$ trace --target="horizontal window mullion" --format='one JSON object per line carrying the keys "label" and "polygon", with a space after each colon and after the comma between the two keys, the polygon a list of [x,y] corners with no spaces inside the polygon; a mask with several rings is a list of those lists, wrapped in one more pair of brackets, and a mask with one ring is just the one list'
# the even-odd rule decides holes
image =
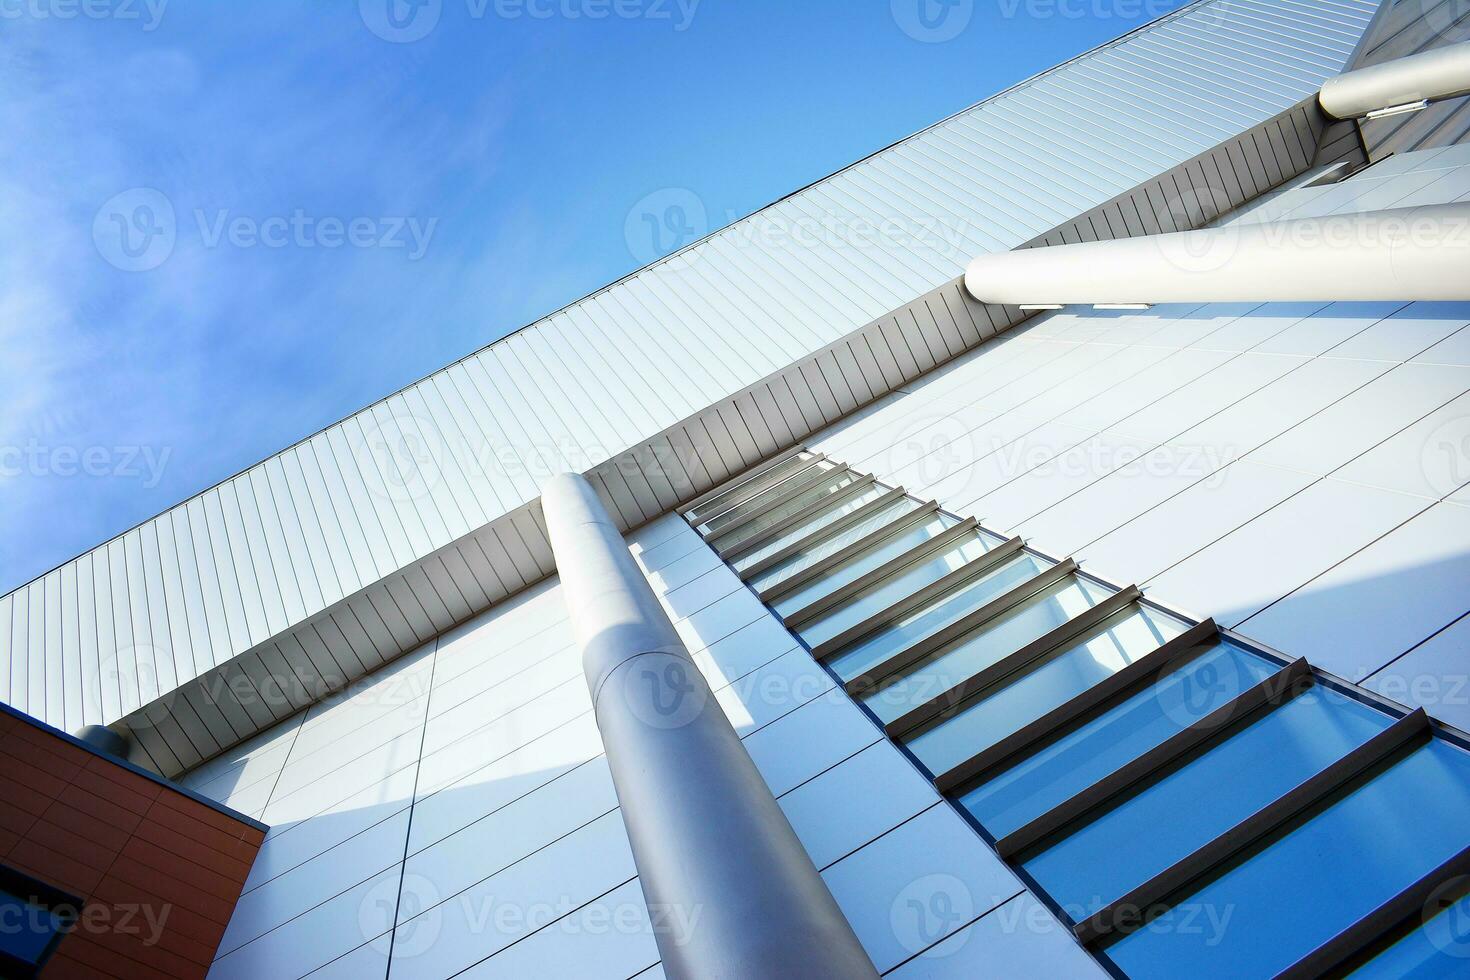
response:
{"label": "horizontal window mullion", "polygon": [[[828,612],[836,609],[862,593],[881,584],[923,558],[943,551],[977,530],[978,522],[972,518],[968,518],[897,556],[863,576],[783,618],[783,624],[793,630],[806,626]],[[976,560],[989,559],[996,549]],[[1011,550],[1019,550],[1018,544]]]}
{"label": "horizontal window mullion", "polygon": [[854,677],[844,687],[851,696],[860,697],[875,693],[883,682],[970,632],[977,629],[1034,595],[1074,574],[1079,568],[1070,558],[1039,573],[1018,586],[950,624],[917,640],[876,666]]}
{"label": "horizontal window mullion", "polygon": [[[801,455],[805,451],[804,447],[798,446],[773,458],[755,472],[744,471],[738,476],[724,482],[700,495],[677,510],[680,515],[689,518],[696,511],[714,502],[724,495],[751,483],[790,460]],[[807,465],[813,465],[825,458],[824,454],[817,453],[805,461]],[[719,514],[711,514],[702,520],[707,520]],[[800,472],[798,468],[792,472]],[[731,507],[738,505],[736,501]]]}
{"label": "horizontal window mullion", "polygon": [[1396,927],[1406,922],[1422,925],[1427,904],[1444,884],[1458,878],[1470,876],[1470,846],[1461,851],[1340,933],[1277,975],[1276,980],[1309,980],[1335,973],[1365,949]]}
{"label": "horizontal window mullion", "polygon": [[799,553],[836,535],[900,500],[907,495],[903,487],[898,487],[890,490],[847,515],[810,533],[758,562],[739,572],[740,579],[747,582]]}
{"label": "horizontal window mullion", "polygon": [[[877,631],[908,614],[919,610],[935,600],[988,573],[1001,565],[1004,560],[1020,553],[1019,539],[1013,539],[953,571],[829,639],[812,647],[813,656],[820,661],[829,659],[851,643]],[[886,566],[882,574],[875,574],[870,584],[876,584],[886,579],[888,572]],[[903,566],[895,564],[893,571],[899,571]]]}
{"label": "horizontal window mullion", "polygon": [[[862,539],[851,544],[792,576],[761,591],[758,598],[770,605],[831,573],[835,569],[879,546],[889,537],[917,523],[921,523],[939,512],[939,503],[933,499],[920,503],[916,509],[900,515]],[[877,506],[863,509],[880,510]]]}
{"label": "horizontal window mullion", "polygon": [[1149,912],[1164,911],[1188,886],[1221,866],[1253,844],[1275,832],[1358,777],[1420,738],[1429,736],[1429,718],[1421,708],[1410,713],[1337,761],[1165,870],[1076,925],[1074,930],[1080,942],[1091,945],[1116,934],[1128,933],[1144,925]]}
{"label": "horizontal window mullion", "polygon": [[1298,659],[1148,752],[999,840],[995,847],[1002,858],[1011,860],[1040,841],[1141,784],[1159,771],[1223,734],[1257,710],[1279,704],[1313,682],[1313,674],[1305,659]]}
{"label": "horizontal window mullion", "polygon": [[851,482],[835,489],[829,494],[796,511],[753,536],[723,550],[717,542],[714,547],[726,561],[732,563],[741,557],[757,550],[794,528],[875,485],[876,479],[871,475],[857,477]]}
{"label": "horizontal window mullion", "polygon": [[968,701],[1049,653],[1104,623],[1136,603],[1143,596],[1137,586],[1128,586],[1097,605],[1076,616],[985,669],[917,706],[885,726],[885,733],[892,738],[898,738],[928,722],[940,719]]}
{"label": "horizontal window mullion", "polygon": [[1209,649],[1219,632],[1213,619],[1208,618],[1050,712],[935,778],[936,787],[942,793],[948,793],[999,769],[1107,705],[1125,699],[1147,684],[1153,683],[1170,668],[1181,667],[1196,655]]}
{"label": "horizontal window mullion", "polygon": [[[818,462],[811,465],[776,486],[735,506],[756,502],[758,497],[769,493],[769,499],[760,501],[753,510],[716,529],[708,529],[700,532],[714,547],[719,548],[719,540],[757,520],[771,510],[787,503],[802,493],[821,485],[825,481],[839,478],[846,470],[842,467],[823,469]],[[700,523],[702,526],[727,515],[728,511]]]}

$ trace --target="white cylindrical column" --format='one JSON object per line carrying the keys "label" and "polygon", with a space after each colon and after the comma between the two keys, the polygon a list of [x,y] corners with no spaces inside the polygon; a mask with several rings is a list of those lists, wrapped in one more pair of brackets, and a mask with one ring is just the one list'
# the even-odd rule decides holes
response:
{"label": "white cylindrical column", "polygon": [[1319,101],[1324,113],[1339,119],[1358,118],[1378,110],[1426,101],[1430,102],[1470,94],[1470,42],[1460,42],[1349,72],[1327,81],[1320,90]]}
{"label": "white cylindrical column", "polygon": [[984,255],[973,260],[965,275],[966,287],[979,301],[1001,305],[1146,304],[1178,302],[1361,301],[1470,300],[1470,202],[1259,224],[1233,224],[1218,228],[1100,242],[1035,248]]}
{"label": "white cylindrical column", "polygon": [[[666,974],[674,980],[769,978],[776,980],[878,980],[875,969],[642,574],[597,493],[583,477],[564,473],[543,486],[542,505],[564,595],[579,645],[595,711]],[[660,922],[688,924],[686,931],[657,927]]]}

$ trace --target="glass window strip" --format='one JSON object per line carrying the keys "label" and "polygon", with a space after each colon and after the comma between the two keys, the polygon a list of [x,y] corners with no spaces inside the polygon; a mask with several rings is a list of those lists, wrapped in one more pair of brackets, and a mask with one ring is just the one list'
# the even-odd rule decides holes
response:
{"label": "glass window strip", "polygon": [[868,505],[892,493],[891,488],[877,483],[870,477],[864,477],[826,498],[816,501],[768,529],[765,538],[756,544],[748,542],[731,564],[740,575],[760,563],[809,539],[817,538],[828,528],[842,522]]}
{"label": "glass window strip", "polygon": [[872,477],[862,477],[845,470],[836,470],[760,510],[752,512],[743,519],[708,537],[709,543],[729,561],[759,546],[772,533],[788,525],[792,519],[815,505],[819,505],[850,487],[857,489],[860,481],[866,481],[865,485],[871,485]]}
{"label": "glass window strip", "polygon": [[[1014,718],[975,738],[954,740],[967,751],[945,758],[958,763],[937,774],[937,781],[997,842],[997,848],[1012,864],[1023,857],[1034,880],[1036,861],[1156,792],[1192,767],[1227,758],[1221,748],[1264,738],[1258,726],[1280,724],[1293,711],[1309,712],[1312,704],[1302,690],[1318,677],[1301,659],[1284,665],[1216,631],[1212,622],[1190,626],[1174,621],[1181,627],[1137,641],[1138,655],[1114,649],[1123,659],[1087,676],[1069,677],[1063,693],[1029,699],[1017,693]],[[1369,734],[1355,745],[1327,745],[1320,756],[1288,761],[1301,767],[1284,775],[1285,782],[1264,788],[1253,800],[1222,799],[1238,809],[1221,806],[1204,815],[1214,823],[1190,829],[1166,854],[1153,853],[1140,868],[1126,867],[1107,888],[1114,892],[1164,859],[1175,860],[1121,896],[1140,901],[1168,890],[1207,889],[1276,849],[1314,821],[1329,820],[1354,792],[1354,780],[1369,779],[1368,786],[1422,764],[1426,748],[1470,772],[1470,752],[1429,733],[1430,723],[1422,711],[1400,715],[1385,703],[1329,678],[1317,686],[1320,696],[1344,706],[1342,717],[1357,716]],[[959,718],[979,716],[975,710],[1034,676],[1073,655],[1085,674],[1098,664],[1077,651],[1088,644],[1051,639],[1077,620],[1093,628],[1091,616],[1110,625],[1129,619],[1094,606],[1027,641],[1023,632],[962,664],[956,675],[966,679],[945,689],[958,711],[933,696],[890,723],[890,735],[907,731],[910,751],[922,762],[919,740]],[[841,539],[828,553],[806,562],[839,576],[883,548],[882,542],[821,532],[821,526],[800,528],[801,535],[782,534],[822,510],[808,506],[777,521],[752,542],[719,548],[726,559],[785,538],[758,558],[770,563],[747,576],[750,580],[803,553],[809,541]],[[1123,920],[1117,899],[1078,903],[1078,936],[1092,943],[1112,942],[1121,953],[1112,960],[1150,956],[1135,937],[1148,933]],[[991,619],[972,611],[921,638],[909,649],[925,666],[897,665],[896,684],[919,675],[965,643],[968,632],[988,632]],[[782,597],[809,603],[832,589],[820,578],[801,580],[801,570],[784,569],[757,589],[771,606]],[[1354,950],[1384,930],[1386,913],[1376,906],[1326,939]],[[847,637],[838,649],[812,650],[833,672],[855,638]],[[908,600],[906,612],[923,611],[949,594],[933,590]],[[1137,603],[1134,616],[1172,618],[1131,591],[1125,601]],[[947,533],[943,523],[921,520],[894,530],[924,529],[930,537]],[[1470,809],[1469,775],[1447,795]],[[1296,778],[1296,783],[1240,819],[1239,805],[1258,803]],[[1082,765],[1067,766],[1082,782],[1058,779],[1059,765],[1069,755]],[[1100,776],[1089,765],[1088,752],[1101,767],[1106,759],[1129,759]],[[870,567],[836,588],[845,588],[873,573]],[[728,537],[738,522],[708,537]],[[1419,956],[1423,948],[1406,946],[1404,956]],[[1244,842],[1252,842],[1248,858],[1238,858]],[[1362,776],[1375,762],[1389,769]],[[1227,666],[1236,684],[1220,681]],[[1209,840],[1194,844],[1207,831],[1220,831]],[[788,579],[798,579],[798,586],[778,590]],[[1145,710],[1150,699],[1161,703],[1159,709]],[[1083,575],[1074,581],[1099,587]],[[1176,696],[1183,699],[1171,707],[1163,703]],[[1170,906],[1163,916],[1175,916],[1178,906]],[[1042,890],[1059,902],[1055,888]],[[803,608],[789,604],[784,616]],[[786,490],[788,499],[806,492]],[[1313,763],[1331,759],[1311,773]],[[1058,866],[1086,864],[1078,859]],[[859,593],[873,584],[862,580]],[[1319,723],[1314,732],[1333,728]]]}
{"label": "glass window strip", "polygon": [[802,492],[849,471],[827,461],[817,461],[792,474],[785,479],[704,521],[695,527],[701,534],[712,541],[724,534],[739,528],[770,508],[779,506]]}
{"label": "glass window strip", "polygon": [[[1141,689],[1158,682],[1160,675],[1180,668],[1218,643],[1218,630],[1214,621],[1209,619],[1190,628],[1095,684],[1079,692],[1069,700],[994,742],[986,743],[957,765],[935,775],[936,785],[942,793],[947,793],[1035,757],[1057,741],[1103,715]],[[1157,612],[1144,602],[1139,609]]]}
{"label": "glass window strip", "polygon": [[741,476],[709,491],[682,508],[680,512],[690,524],[696,527],[721,513],[788,478],[797,472],[825,459],[824,455],[811,453],[798,449],[775,461],[769,466]]}
{"label": "glass window strip", "polygon": [[1078,568],[1070,559],[1051,566],[1034,554],[1024,553],[986,574],[976,586],[920,608],[919,612],[894,623],[890,628],[845,650],[832,660],[833,666],[844,679],[849,694],[866,696],[960,638],[980,629],[1018,604],[1073,576]]}
{"label": "glass window strip", "polygon": [[803,585],[831,575],[834,570],[870,550],[882,539],[937,515],[939,507],[935,501],[920,502],[898,489],[868,505],[848,522],[830,527],[812,539],[800,542],[787,554],[757,570],[753,567],[741,574],[763,601],[774,606],[779,598],[801,589]]}
{"label": "glass window strip", "polygon": [[[1013,652],[946,689],[889,724],[887,734],[896,737],[954,719],[983,702],[990,706],[975,714],[994,714],[1002,692],[1023,687],[1034,688],[1024,696],[1027,709],[1035,716],[1039,705],[1057,706],[1144,656],[1188,628],[1184,623],[1137,606],[1142,593],[1132,585],[1063,622]],[[1034,686],[1038,679],[1048,676],[1066,676],[1065,696]],[[1141,627],[1142,636],[1130,642],[1130,626]]]}
{"label": "glass window strip", "polygon": [[[1197,887],[1143,928],[1130,932],[1105,948],[1107,958],[1135,980],[1177,976],[1183,968],[1198,976],[1274,976],[1288,970],[1303,957],[1346,932],[1385,901],[1429,875],[1463,851],[1470,820],[1470,753],[1442,738],[1432,738],[1350,786],[1283,833],[1263,843]],[[1181,921],[1199,921],[1202,912],[1231,910],[1227,929],[1182,930]]]}

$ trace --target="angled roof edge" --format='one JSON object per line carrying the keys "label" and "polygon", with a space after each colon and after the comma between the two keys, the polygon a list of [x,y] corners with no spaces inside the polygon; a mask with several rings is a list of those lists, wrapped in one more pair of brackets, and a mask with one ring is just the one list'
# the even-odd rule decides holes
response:
{"label": "angled roof edge", "polygon": [[[287,638],[314,664],[342,650],[365,671],[384,661],[376,651],[413,646],[527,584],[526,567],[544,567],[532,474],[535,464],[606,473],[620,483],[630,524],[777,444],[797,430],[857,406],[878,389],[871,379],[924,370],[918,344],[940,352],[971,341],[958,320],[897,332],[889,314],[939,296],[951,315],[964,298],[942,294],[975,251],[1023,245],[1292,107],[1342,67],[1372,11],[1370,0],[1202,0],[947,118],[539,321],[549,338],[524,328],[283,451],[0,599],[0,651],[9,655],[2,698],[60,727],[116,722],[216,671],[244,672],[238,658],[252,652],[263,665],[276,638]],[[801,251],[784,242],[749,247],[727,241],[733,230],[779,210],[788,218],[823,216],[955,220],[956,239],[926,250],[911,243],[829,243]],[[416,434],[423,423],[511,458],[434,457],[432,482],[406,499],[383,472],[371,439]],[[192,727],[203,733],[195,759],[233,732],[256,729],[272,717],[187,692]],[[657,477],[620,474],[617,465],[658,438],[676,458]],[[844,340],[876,329],[888,340],[882,363],[860,364]],[[646,375],[619,377],[616,348],[630,339],[649,356]],[[796,374],[833,393],[827,406],[787,382],[784,393],[768,381]],[[611,388],[600,419],[586,413],[588,385]],[[325,627],[332,609],[354,608],[352,625]],[[311,650],[290,634],[303,625],[317,635]],[[483,530],[473,553],[447,554]],[[416,576],[423,589],[407,591],[400,574]],[[1235,52],[1229,39],[1245,35],[1254,42]],[[976,343],[985,333],[968,312]]]}

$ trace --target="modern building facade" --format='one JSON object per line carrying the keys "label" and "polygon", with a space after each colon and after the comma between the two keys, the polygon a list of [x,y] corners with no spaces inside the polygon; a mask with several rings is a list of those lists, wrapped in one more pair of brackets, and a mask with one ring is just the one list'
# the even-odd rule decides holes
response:
{"label": "modern building facade", "polygon": [[1456,976],[1470,967],[1470,264],[1470,12],[1453,0],[1202,0],[905,140],[462,360],[0,598],[0,700],[60,730],[106,725],[135,764],[267,828],[211,958],[210,977],[673,977],[725,975],[1041,976]]}

